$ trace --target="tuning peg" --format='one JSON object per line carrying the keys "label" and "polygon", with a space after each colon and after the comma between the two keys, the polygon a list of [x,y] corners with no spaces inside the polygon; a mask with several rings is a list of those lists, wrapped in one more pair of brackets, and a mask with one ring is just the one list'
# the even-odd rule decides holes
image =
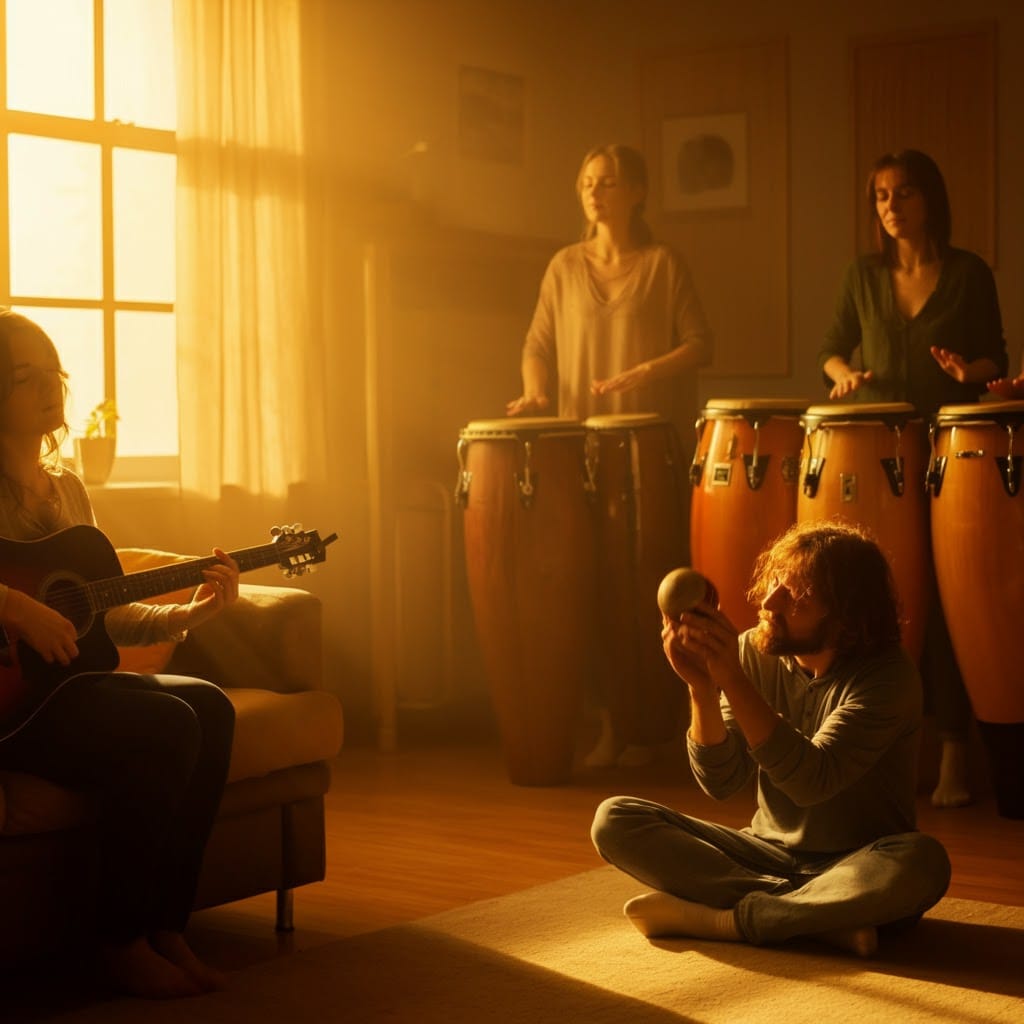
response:
{"label": "tuning peg", "polygon": [[282,533],[282,528],[278,526],[273,526],[270,530],[270,535],[275,538],[279,537]]}

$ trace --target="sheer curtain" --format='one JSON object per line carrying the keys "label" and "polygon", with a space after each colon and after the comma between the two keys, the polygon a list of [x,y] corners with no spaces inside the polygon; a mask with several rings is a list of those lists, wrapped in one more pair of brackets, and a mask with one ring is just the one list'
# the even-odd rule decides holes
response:
{"label": "sheer curtain", "polygon": [[285,496],[296,485],[318,484],[325,475],[325,357],[322,334],[314,321],[307,234],[312,200],[304,165],[300,0],[174,0],[178,82],[177,315],[181,472],[182,489],[215,499],[227,489],[266,496]]}

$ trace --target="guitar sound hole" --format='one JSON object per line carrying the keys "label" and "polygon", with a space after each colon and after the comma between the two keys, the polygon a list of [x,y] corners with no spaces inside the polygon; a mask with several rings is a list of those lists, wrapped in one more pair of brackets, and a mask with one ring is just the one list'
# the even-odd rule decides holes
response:
{"label": "guitar sound hole", "polygon": [[78,580],[73,577],[61,576],[53,576],[45,581],[40,600],[72,622],[79,637],[84,635],[91,625],[93,616],[88,599]]}

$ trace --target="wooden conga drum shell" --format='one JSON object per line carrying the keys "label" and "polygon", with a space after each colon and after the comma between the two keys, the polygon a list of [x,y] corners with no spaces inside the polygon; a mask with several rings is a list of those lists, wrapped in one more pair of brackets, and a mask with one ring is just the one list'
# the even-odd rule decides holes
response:
{"label": "wooden conga drum shell", "polygon": [[690,532],[691,564],[712,581],[719,591],[721,609],[740,630],[752,627],[757,623],[757,609],[749,605],[746,595],[757,556],[795,522],[800,455],[803,443],[803,430],[798,419],[809,403],[801,399],[714,399],[707,402],[698,421],[698,444],[690,474],[692,486]]}
{"label": "wooden conga drum shell", "polygon": [[569,779],[594,633],[594,585],[592,513],[585,488],[585,432],[578,421],[539,417],[470,422],[460,435],[460,483],[457,494],[463,506],[467,580],[474,620],[510,779],[519,785],[555,785]]}
{"label": "wooden conga drum shell", "polygon": [[[909,403],[837,404],[811,405],[804,414],[806,440],[797,505],[797,521],[839,518],[868,528],[889,560],[903,612],[903,644],[915,661],[921,658],[930,599],[931,560],[926,485],[928,443],[925,425]],[[895,477],[897,452],[904,462],[898,484]]]}
{"label": "wooden conga drum shell", "polygon": [[686,559],[686,539],[683,525],[685,492],[678,440],[671,424],[654,414],[592,416],[583,422],[596,442],[596,479],[595,527],[598,592],[596,667],[617,738],[626,743],[646,746],[667,742],[677,734],[684,695],[683,687],[664,657],[659,637],[661,618],[657,605],[657,590],[663,575]]}
{"label": "wooden conga drum shell", "polygon": [[[943,406],[938,413],[933,435],[933,458],[929,473],[933,555],[939,593],[956,657],[977,719],[1002,724],[1024,723],[1024,660],[1020,635],[1024,622],[1024,495],[1020,477],[1024,470],[1024,402],[987,402],[974,405]],[[1015,434],[1015,453],[1011,453],[1011,433]]]}

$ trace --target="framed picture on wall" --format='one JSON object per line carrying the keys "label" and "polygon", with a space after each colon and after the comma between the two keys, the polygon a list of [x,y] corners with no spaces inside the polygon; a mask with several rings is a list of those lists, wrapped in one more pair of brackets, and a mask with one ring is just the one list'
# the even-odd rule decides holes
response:
{"label": "framed picture on wall", "polygon": [[748,204],[748,129],[746,112],[715,115],[667,117],[662,124],[662,204],[665,213],[681,213],[745,208]]}

